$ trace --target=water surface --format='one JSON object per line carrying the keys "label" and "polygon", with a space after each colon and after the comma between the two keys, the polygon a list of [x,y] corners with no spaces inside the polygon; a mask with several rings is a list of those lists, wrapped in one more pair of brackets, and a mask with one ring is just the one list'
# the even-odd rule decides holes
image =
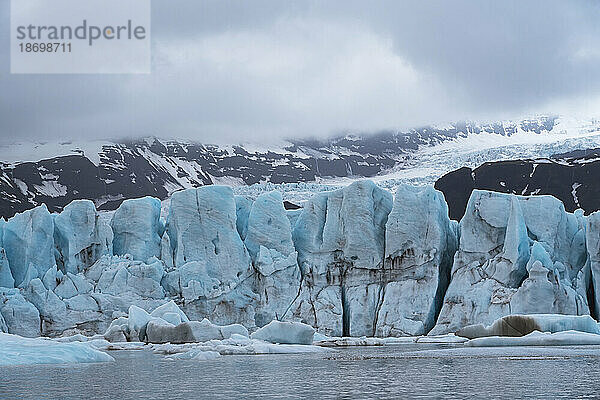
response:
{"label": "water surface", "polygon": [[0,399],[197,399],[246,398],[251,399],[290,398],[415,398],[497,399],[502,398],[595,398],[600,395],[600,346],[572,347],[572,352],[562,349],[559,357],[539,356],[539,350],[529,358],[530,349],[524,348],[519,356],[501,357],[495,349],[487,357],[484,350],[477,356],[455,357],[449,352],[417,358],[407,358],[402,354],[418,350],[447,348],[452,346],[410,344],[393,346],[347,348],[326,353],[278,355],[225,356],[213,361],[171,361],[147,351],[121,351],[109,353],[117,360],[113,363],[3,367],[0,371]]}

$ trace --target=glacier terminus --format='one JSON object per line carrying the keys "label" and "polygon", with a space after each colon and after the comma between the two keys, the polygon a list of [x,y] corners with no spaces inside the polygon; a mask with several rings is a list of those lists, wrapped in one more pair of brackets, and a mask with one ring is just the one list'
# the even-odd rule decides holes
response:
{"label": "glacier terminus", "polygon": [[[205,320],[216,326],[237,326],[238,333],[252,333],[272,323],[300,323],[313,328],[316,334],[332,337],[394,337],[447,334],[475,324],[490,325],[499,318],[513,314],[545,314],[588,315],[597,319],[600,306],[600,213],[585,216],[582,211],[566,212],[562,203],[551,196],[522,196],[474,190],[461,222],[450,220],[443,194],[429,186],[400,185],[394,194],[365,179],[340,189],[317,193],[298,210],[285,210],[279,191],[264,193],[255,198],[234,195],[229,186],[207,186],[175,192],[162,211],[160,200],[150,197],[126,200],[112,215],[98,212],[91,201],[76,200],[55,215],[42,205],[0,222],[0,331],[27,337],[105,334],[112,341],[147,341],[150,336],[180,335],[166,326]],[[132,307],[145,315],[166,306],[161,321],[144,321],[144,333],[131,322]],[[112,323],[128,318],[127,324]]]}

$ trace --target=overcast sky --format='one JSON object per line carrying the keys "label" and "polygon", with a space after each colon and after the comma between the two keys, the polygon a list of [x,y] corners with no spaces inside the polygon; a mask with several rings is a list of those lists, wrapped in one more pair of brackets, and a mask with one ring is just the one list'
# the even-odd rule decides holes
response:
{"label": "overcast sky", "polygon": [[260,141],[288,137],[325,136],[345,132],[368,132],[461,120],[495,120],[544,113],[593,113],[600,105],[600,1],[369,1],[152,0],[152,75],[11,75],[9,53],[9,0],[0,0],[0,142],[21,139],[114,138],[128,136],[189,137],[203,142]]}

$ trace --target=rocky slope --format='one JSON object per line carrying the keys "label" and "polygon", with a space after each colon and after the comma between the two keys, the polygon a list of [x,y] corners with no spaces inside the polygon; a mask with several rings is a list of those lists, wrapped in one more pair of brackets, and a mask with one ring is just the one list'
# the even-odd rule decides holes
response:
{"label": "rocky slope", "polygon": [[[473,140],[486,151],[475,158],[485,162],[506,157],[506,149],[498,152],[490,151],[488,146],[497,146],[510,138],[521,144],[562,141],[598,130],[598,124],[586,122],[566,123],[556,117],[544,116],[515,122],[508,121],[485,124],[459,123],[441,127],[430,126],[402,132],[383,132],[373,135],[340,137],[326,140],[287,140],[277,145],[210,145],[178,140],[147,139],[132,141],[81,143],[72,142],[56,143],[19,144],[0,147],[0,216],[7,217],[44,203],[51,212],[61,211],[67,204],[76,199],[91,199],[99,210],[115,210],[124,199],[149,196],[165,199],[177,190],[211,184],[250,185],[261,182],[278,183],[312,182],[324,178],[351,178],[372,177],[394,169],[415,171],[427,175],[427,170],[435,166],[434,180],[445,172],[470,163],[457,157],[458,152],[452,151],[453,157],[431,158],[438,148],[444,153],[444,143],[454,143],[464,149],[473,148]],[[459,166],[449,162],[454,158],[462,160]],[[569,144],[568,149],[579,144]]]}
{"label": "rocky slope", "polygon": [[562,201],[566,210],[572,212],[580,208],[589,213],[600,210],[600,187],[597,180],[600,175],[600,149],[594,149],[578,150],[560,154],[556,154],[546,158],[490,162],[473,169],[466,167],[450,172],[439,179],[435,184],[435,188],[443,192],[450,208],[450,215],[452,219],[459,220],[464,215],[468,200],[473,190],[478,189],[523,195],[551,195]]}

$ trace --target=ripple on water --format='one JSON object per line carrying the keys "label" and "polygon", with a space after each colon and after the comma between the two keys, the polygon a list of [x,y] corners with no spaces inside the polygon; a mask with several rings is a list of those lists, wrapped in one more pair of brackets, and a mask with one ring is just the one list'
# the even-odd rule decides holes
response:
{"label": "ripple on water", "polygon": [[215,360],[204,361],[170,360],[147,351],[123,351],[111,352],[117,361],[113,363],[13,367],[0,369],[0,398],[47,399],[120,399],[143,398],[147,399],[250,398],[454,398],[462,399],[529,398],[595,398],[600,391],[600,346],[558,348],[479,348],[475,351],[444,345],[410,345],[339,349],[332,353],[247,356],[225,356]]}

